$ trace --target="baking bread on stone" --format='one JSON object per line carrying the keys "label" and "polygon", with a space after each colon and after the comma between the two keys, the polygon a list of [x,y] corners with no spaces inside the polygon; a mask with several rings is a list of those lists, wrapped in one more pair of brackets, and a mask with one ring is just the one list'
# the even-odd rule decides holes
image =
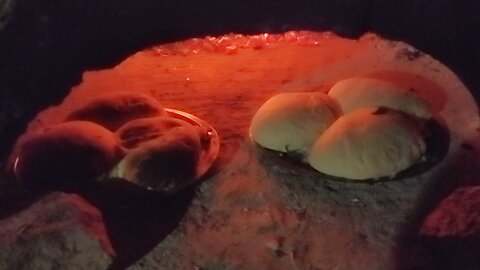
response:
{"label": "baking bread on stone", "polygon": [[114,131],[129,121],[139,118],[162,116],[166,116],[166,113],[164,109],[156,99],[144,94],[133,92],[117,92],[113,93],[109,93],[95,98],[72,112],[66,117],[65,121],[80,120],[93,122],[103,126],[109,130]]}
{"label": "baking bread on stone", "polygon": [[197,131],[199,134],[201,131],[198,127],[194,126],[187,122],[176,118],[166,117],[153,117],[151,118],[142,118],[133,120],[120,127],[115,133],[119,141],[121,146],[127,149],[131,149],[136,147],[141,143],[161,137],[177,128],[183,128]]}
{"label": "baking bread on stone", "polygon": [[279,94],[271,98],[261,106],[253,118],[250,129],[250,133],[253,140],[261,146],[268,149],[284,152],[297,151],[303,153],[307,153],[317,137],[321,135],[340,115],[337,103],[330,97],[325,94],[317,92],[300,92],[296,93],[285,93]]}
{"label": "baking bread on stone", "polygon": [[22,145],[15,160],[14,172],[17,179],[23,187],[37,189],[58,189],[77,187],[96,180],[111,169],[121,156],[121,152],[114,134],[103,127],[94,123],[85,121],[72,121],[50,127],[40,134],[31,135]]}
{"label": "baking bread on stone", "polygon": [[309,164],[317,170],[328,175],[356,180],[373,179],[392,176],[416,163],[426,151],[426,145],[422,133],[421,127],[414,118],[403,113],[385,108],[369,107],[359,109],[341,117],[326,130],[317,140],[313,146],[308,157]]}
{"label": "baking bread on stone", "polygon": [[337,82],[329,91],[328,95],[337,100],[344,114],[347,114],[363,107],[386,107],[397,110],[422,118],[427,119],[431,117],[432,113],[429,104],[421,97],[408,89],[399,87],[389,82],[381,80],[368,78],[354,77]]}
{"label": "baking bread on stone", "polygon": [[119,177],[149,189],[166,192],[173,192],[187,185],[196,179],[196,174],[197,166],[202,148],[200,133],[198,127],[192,125],[180,119],[156,117],[158,118],[141,119],[135,120],[120,128],[117,132],[117,136],[126,150],[127,154],[112,171],[110,175],[114,177]]}

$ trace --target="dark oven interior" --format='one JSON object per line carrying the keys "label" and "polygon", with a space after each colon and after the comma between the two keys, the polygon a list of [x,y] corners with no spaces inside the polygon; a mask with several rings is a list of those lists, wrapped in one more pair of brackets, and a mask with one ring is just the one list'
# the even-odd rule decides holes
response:
{"label": "dark oven interior", "polygon": [[[59,104],[82,79],[83,71],[112,68],[134,53],[155,45],[211,35],[216,36],[231,33],[245,34],[282,33],[293,30],[331,31],[344,38],[355,39],[370,31],[386,39],[405,42],[430,55],[452,70],[468,88],[476,101],[480,100],[480,81],[477,74],[480,69],[480,17],[476,16],[480,9],[480,1],[432,0],[316,0],[279,1],[259,0],[229,1],[221,0],[193,1],[147,0],[142,1],[124,0],[87,0],[83,1],[69,0],[2,0],[0,6],[0,164],[6,168],[7,159],[15,141],[38,112],[50,106]],[[81,195],[100,205],[109,227],[119,259],[108,269],[123,269],[143,256],[171,231],[186,212],[195,191],[190,190],[175,198],[160,198],[125,187],[117,186],[85,191]],[[455,269],[479,269],[480,231],[477,227],[476,235],[467,237],[453,237],[446,239],[408,239],[411,235],[404,233],[398,243],[396,269],[410,270],[417,269]],[[9,192],[5,172],[0,175],[2,186],[0,202],[6,205],[1,214],[2,219],[31,204],[36,195],[10,208],[11,201],[27,195]],[[143,211],[144,225],[132,225],[124,220],[133,218],[128,213],[111,206],[123,201],[140,202],[133,211]],[[274,241],[276,256],[283,259],[291,255],[281,249],[282,237]],[[192,269],[247,269],[239,267],[229,268],[220,263],[212,263]],[[429,199],[437,202],[452,189],[443,187]],[[167,208],[149,208],[144,205],[175,204],[182,205],[181,210]],[[417,256],[412,260],[434,262],[402,265],[401,260]],[[478,203],[471,214],[476,216],[473,226],[480,226]],[[422,250],[426,246],[433,251],[425,255]],[[307,268],[312,269],[348,269],[333,268]],[[433,207],[431,201],[425,209]],[[437,258],[421,258],[432,255]],[[478,180],[471,180],[478,185]]]}

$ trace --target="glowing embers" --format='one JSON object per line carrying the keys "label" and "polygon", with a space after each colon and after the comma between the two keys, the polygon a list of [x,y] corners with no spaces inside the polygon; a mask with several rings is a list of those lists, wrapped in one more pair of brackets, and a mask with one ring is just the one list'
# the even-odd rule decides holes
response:
{"label": "glowing embers", "polygon": [[[430,109],[426,100],[416,94],[384,81],[368,79],[356,78],[342,81],[333,86],[328,95],[320,93],[292,93],[275,96],[268,101],[259,109],[252,122],[251,129],[251,138],[262,147],[286,153],[287,157],[298,158],[322,174],[337,179],[362,180],[385,180],[415,175],[429,169],[443,158],[448,149],[448,132],[437,121],[430,117],[434,113]],[[309,100],[316,96],[321,96],[335,106],[324,103],[313,106]],[[293,102],[296,96],[310,97],[300,102]],[[283,97],[289,97],[288,102],[284,102]],[[334,117],[336,110],[341,111]]]}
{"label": "glowing embers", "polygon": [[234,54],[243,49],[261,49],[270,46],[270,45],[288,42],[293,42],[302,46],[316,46],[321,45],[325,38],[331,38],[335,35],[331,32],[292,31],[291,31],[280,34],[274,34],[266,33],[255,35],[229,34],[215,37],[209,36],[202,38],[195,38],[184,41],[158,46],[151,48],[156,55],[166,56],[173,55],[194,55],[203,52],[212,52],[230,54]]}
{"label": "glowing embers", "polygon": [[[48,128],[40,133],[28,134],[22,142],[17,145],[11,157],[13,173],[19,183],[26,188],[39,189],[72,189],[79,188],[95,181],[105,179],[108,175],[126,180],[145,188],[166,193],[172,193],[194,183],[209,169],[218,155],[219,145],[219,138],[213,127],[195,116],[180,111],[162,108],[155,99],[141,94],[124,92],[100,97],[92,100],[68,116],[65,122]],[[69,121],[72,119],[83,119],[91,121]]]}

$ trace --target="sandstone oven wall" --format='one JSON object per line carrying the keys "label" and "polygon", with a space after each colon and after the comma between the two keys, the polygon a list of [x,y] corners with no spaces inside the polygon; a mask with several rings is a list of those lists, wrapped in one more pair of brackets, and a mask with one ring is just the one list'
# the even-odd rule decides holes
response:
{"label": "sandstone oven wall", "polygon": [[228,1],[220,0],[198,1],[179,1],[157,0],[133,1],[129,0],[113,1],[89,0],[85,1],[31,0],[0,0],[0,156],[5,157],[15,139],[24,129],[29,120],[41,109],[60,102],[68,93],[72,86],[79,83],[83,71],[113,66],[132,53],[153,44],[183,39],[189,37],[234,32],[249,33],[285,31],[294,29],[331,30],[343,36],[356,37],[367,31],[373,31],[387,38],[403,40],[432,55],[452,68],[468,86],[478,101],[480,82],[475,80],[475,71],[480,68],[480,53],[477,49],[480,44],[480,20],[475,14],[480,8],[480,2],[472,0],[459,1],[443,0],[433,2],[425,0],[358,0],[336,1],[328,0],[272,1],[262,0]]}

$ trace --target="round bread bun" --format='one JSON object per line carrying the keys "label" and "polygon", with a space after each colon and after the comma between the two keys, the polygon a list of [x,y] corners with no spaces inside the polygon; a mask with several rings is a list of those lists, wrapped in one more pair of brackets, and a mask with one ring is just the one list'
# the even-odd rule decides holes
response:
{"label": "round bread bun", "polygon": [[89,102],[70,113],[66,118],[65,121],[71,121],[75,120],[90,121],[99,124],[112,131],[116,130],[121,126],[134,119],[140,118],[160,116],[166,116],[166,113],[164,109],[157,100],[147,95],[135,92],[117,92],[115,93],[109,93],[95,98]]}
{"label": "round bread bun", "polygon": [[183,128],[194,131],[201,135],[200,127],[194,126],[187,122],[179,119],[168,117],[153,117],[151,118],[144,118],[132,120],[121,127],[115,132],[121,146],[127,149],[131,149],[135,148],[140,144],[150,140],[153,140],[172,132],[172,129]]}
{"label": "round bread bun", "polygon": [[397,110],[422,118],[427,119],[431,117],[432,113],[429,105],[427,101],[408,89],[399,87],[389,82],[381,80],[368,78],[356,77],[338,81],[327,94],[337,100],[344,114],[352,112],[363,107],[386,107]]}
{"label": "round bread bun", "polygon": [[315,142],[308,157],[309,164],[317,170],[328,175],[356,180],[373,179],[392,176],[401,171],[410,167],[422,157],[426,150],[426,145],[422,135],[421,126],[416,123],[415,119],[403,113],[385,108],[369,107],[363,108],[341,117]]}
{"label": "round bread bun", "polygon": [[[122,178],[134,183],[145,188],[168,193],[175,191],[189,184],[196,179],[197,166],[202,148],[199,134],[194,126],[188,124],[186,125],[180,125],[162,130],[151,138],[145,137],[143,141],[130,145],[127,154],[111,172],[109,176]],[[158,125],[162,128],[171,124],[173,119],[169,119]],[[122,127],[121,131],[125,131],[128,127]],[[128,125],[131,127],[135,125]]]}
{"label": "round bread bun", "polygon": [[101,126],[91,122],[83,121],[73,121],[49,127],[42,133],[30,136],[20,147],[19,154],[15,158],[14,173],[20,184],[26,188],[37,189],[53,189],[74,188],[96,180],[101,176],[107,173],[120,158],[122,153],[118,145],[114,134]]}
{"label": "round bread bun", "polygon": [[253,140],[261,146],[265,148],[282,152],[286,152],[295,151],[303,153],[307,153],[311,146],[319,135],[321,135],[340,115],[338,106],[335,101],[325,94],[317,92],[301,92],[299,93],[285,93],[274,96],[262,105],[253,118],[250,129],[250,133]]}

